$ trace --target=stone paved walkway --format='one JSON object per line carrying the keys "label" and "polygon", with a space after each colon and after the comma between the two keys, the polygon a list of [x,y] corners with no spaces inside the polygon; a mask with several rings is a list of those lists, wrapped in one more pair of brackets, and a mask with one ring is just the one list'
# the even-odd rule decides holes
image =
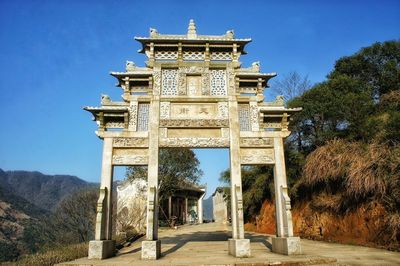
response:
{"label": "stone paved walkway", "polygon": [[228,254],[227,240],[230,236],[230,227],[214,223],[210,224],[181,226],[178,230],[170,229],[160,230],[159,234],[162,244],[162,258],[156,261],[144,261],[140,259],[141,245],[139,241],[131,246],[122,249],[116,257],[104,260],[90,260],[83,258],[74,261],[58,264],[61,266],[78,266],[85,265],[101,266],[148,265],[249,265],[255,266],[260,265],[376,265],[400,265],[400,253],[377,249],[357,246],[336,244],[301,239],[304,255],[292,256],[285,256],[276,254],[271,252],[271,240],[269,236],[255,233],[246,233],[246,238],[251,238],[251,250],[252,256],[249,258],[234,258]]}

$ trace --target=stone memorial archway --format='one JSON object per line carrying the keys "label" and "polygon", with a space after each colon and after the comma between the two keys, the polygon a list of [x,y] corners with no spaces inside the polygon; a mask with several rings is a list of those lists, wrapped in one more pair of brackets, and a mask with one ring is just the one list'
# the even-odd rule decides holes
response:
{"label": "stone memorial archway", "polygon": [[97,206],[97,214],[95,238],[89,245],[89,258],[102,259],[115,255],[115,242],[112,238],[111,199],[113,172],[113,166],[148,165],[148,184],[146,241],[142,241],[142,259],[157,259],[160,255],[161,245],[158,239],[158,148],[169,147],[210,148],[230,148],[232,239],[229,239],[229,254],[238,257],[250,257],[250,240],[244,238],[241,165],[274,165],[274,178],[277,232],[272,241],[272,251],[283,254],[299,254],[301,250],[299,238],[293,236],[290,200],[288,194],[285,167],[283,139],[289,135],[288,126],[289,115],[301,109],[289,109],[284,107],[283,99],[278,97],[275,102],[264,102],[263,92],[269,79],[277,75],[273,73],[261,73],[259,63],[254,63],[248,68],[241,68],[240,56],[245,53],[244,47],[252,39],[236,39],[232,30],[221,36],[198,35],[194,22],[190,21],[187,35],[168,35],[160,34],[154,29],[150,29],[150,37],[135,37],[143,46],[139,52],[147,55],[146,67],[138,67],[132,62],[127,62],[125,72],[110,72],[118,81],[117,85],[123,89],[122,102],[114,102],[106,95],[102,96],[100,107],[85,107],[84,109],[92,113],[99,127],[96,133],[103,141],[103,151],[100,194]]}

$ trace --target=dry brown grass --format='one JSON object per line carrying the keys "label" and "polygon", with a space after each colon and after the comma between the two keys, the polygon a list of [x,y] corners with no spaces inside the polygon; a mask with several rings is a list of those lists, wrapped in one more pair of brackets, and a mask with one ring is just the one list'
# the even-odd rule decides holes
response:
{"label": "dry brown grass", "polygon": [[387,144],[375,143],[366,144],[359,142],[350,142],[343,140],[332,140],[325,145],[317,149],[308,156],[303,171],[303,175],[297,186],[304,188],[311,201],[309,205],[312,209],[322,213],[326,212],[332,214],[344,216],[357,210],[369,202],[377,202],[385,208],[386,214],[382,219],[382,225],[377,231],[377,243],[382,243],[389,248],[398,246],[400,239],[400,147]]}
{"label": "dry brown grass", "polygon": [[392,148],[384,144],[372,143],[374,144],[363,144],[359,142],[349,142],[342,140],[332,140],[325,145],[317,149],[308,156],[304,168],[302,182],[307,186],[313,186],[322,183],[328,183],[332,181],[339,181],[344,185],[346,194],[357,197],[364,196],[371,194],[382,197],[387,192],[388,184],[392,182],[390,179],[400,179],[398,170],[400,166],[400,160]]}
{"label": "dry brown grass", "polygon": [[88,243],[81,243],[79,244],[75,244],[62,247],[40,253],[25,256],[20,260],[12,264],[19,266],[51,266],[58,263],[69,261],[79,258],[87,256],[88,247]]}
{"label": "dry brown grass", "polygon": [[339,212],[342,205],[342,201],[343,201],[342,195],[338,194],[334,195],[330,195],[324,192],[314,197],[311,202],[313,209],[318,209],[316,210],[322,211]]}

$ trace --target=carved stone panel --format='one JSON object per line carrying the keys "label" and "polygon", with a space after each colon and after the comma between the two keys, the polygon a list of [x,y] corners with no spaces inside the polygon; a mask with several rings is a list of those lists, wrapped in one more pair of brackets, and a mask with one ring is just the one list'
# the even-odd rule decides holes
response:
{"label": "carved stone panel", "polygon": [[249,107],[250,105],[250,118],[251,130],[254,131],[259,131],[259,114],[257,102],[250,102]]}
{"label": "carved stone panel", "polygon": [[113,150],[112,163],[114,165],[144,165],[148,164],[148,150],[146,149],[115,149]]}
{"label": "carved stone panel", "polygon": [[197,119],[212,119],[216,117],[217,117],[217,105],[214,103],[171,103],[170,112],[170,117],[173,118],[181,118],[186,119],[190,118]]}
{"label": "carved stone panel", "polygon": [[169,128],[167,132],[167,136],[170,138],[217,138],[221,137],[221,129],[217,128],[203,128],[205,129],[199,128]]}
{"label": "carved stone panel", "polygon": [[154,70],[153,75],[153,91],[156,95],[160,94],[161,88],[161,71],[159,70]]}
{"label": "carved stone panel", "polygon": [[123,147],[127,148],[128,147],[148,147],[148,138],[134,138],[122,137],[118,137],[113,139],[113,147],[118,148]]}
{"label": "carved stone panel", "polygon": [[202,74],[202,95],[210,95],[210,74],[207,72],[206,72]]}
{"label": "carved stone panel", "polygon": [[187,76],[186,76],[187,94],[190,96],[200,96],[202,95],[201,84],[201,76],[193,76],[189,75]]}
{"label": "carved stone panel", "polygon": [[199,148],[212,148],[229,147],[229,139],[227,138],[163,138],[165,139],[160,139],[159,146],[162,147],[178,147]]}
{"label": "carved stone panel", "polygon": [[272,164],[275,162],[274,157],[274,149],[270,149],[242,148],[240,151],[241,156],[240,154],[241,164],[244,165],[249,165],[268,164]]}
{"label": "carved stone panel", "polygon": [[128,129],[131,131],[136,131],[137,129],[137,118],[138,106],[138,102],[136,101],[132,101],[130,102],[129,111],[129,120]]}
{"label": "carved stone panel", "polygon": [[253,148],[262,147],[273,147],[273,139],[271,138],[260,137],[250,138],[249,138],[244,137],[240,138],[240,146],[243,147],[255,147]]}
{"label": "carved stone panel", "polygon": [[164,119],[160,120],[160,127],[191,128],[200,128],[219,127],[228,127],[229,125],[229,120],[227,119]]}
{"label": "carved stone panel", "polygon": [[227,119],[228,117],[229,112],[228,109],[228,102],[218,102],[218,117],[221,118]]}
{"label": "carved stone panel", "polygon": [[170,102],[161,102],[160,105],[160,119],[168,119],[170,116]]}

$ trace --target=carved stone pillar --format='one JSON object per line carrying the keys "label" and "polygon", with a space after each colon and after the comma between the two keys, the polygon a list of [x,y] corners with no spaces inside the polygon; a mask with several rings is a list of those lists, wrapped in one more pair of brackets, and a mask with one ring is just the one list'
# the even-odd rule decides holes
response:
{"label": "carved stone pillar", "polygon": [[250,257],[250,239],[244,239],[244,230],[242,192],[241,167],[240,158],[240,131],[238,111],[238,104],[235,96],[230,96],[229,105],[230,135],[230,149],[231,193],[231,206],[232,228],[232,237],[234,238],[228,240],[229,252],[232,255],[236,257]]}
{"label": "carved stone pillar", "polygon": [[103,147],[102,167],[101,176],[100,193],[97,205],[96,227],[95,232],[95,240],[89,242],[89,250],[88,255],[89,259],[102,259],[114,256],[115,254],[115,242],[112,238],[112,192],[113,170],[112,162],[113,138],[104,138]]}
{"label": "carved stone pillar", "polygon": [[278,137],[274,139],[274,155],[275,157],[274,174],[275,206],[276,210],[276,237],[272,237],[272,251],[278,253],[288,255],[297,254],[301,254],[300,237],[293,237],[293,229],[290,205],[290,199],[287,192],[287,183],[285,163],[284,152],[283,138]]}
{"label": "carved stone pillar", "polygon": [[146,241],[142,241],[142,253],[141,255],[142,259],[146,259],[151,260],[158,259],[161,253],[161,243],[158,239],[158,212],[159,208],[158,203],[158,169],[159,147],[159,141],[158,134],[160,105],[159,96],[153,96],[153,99],[150,104],[149,121],[149,145],[148,178],[147,212],[147,218]]}

